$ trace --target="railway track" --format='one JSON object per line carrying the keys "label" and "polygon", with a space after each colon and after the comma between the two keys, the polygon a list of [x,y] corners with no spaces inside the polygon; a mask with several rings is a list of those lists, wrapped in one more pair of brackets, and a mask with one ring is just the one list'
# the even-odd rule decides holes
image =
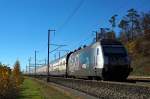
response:
{"label": "railway track", "polygon": [[[101,99],[101,98],[114,99],[122,98],[132,99],[150,99],[150,80],[146,79],[148,80],[132,79],[128,79],[127,81],[123,82],[105,81],[90,80],[76,79],[67,78],[57,77],[50,77],[50,82],[51,82],[67,87],[78,90],[93,96],[97,97]],[[147,82],[144,82],[145,81]]]}

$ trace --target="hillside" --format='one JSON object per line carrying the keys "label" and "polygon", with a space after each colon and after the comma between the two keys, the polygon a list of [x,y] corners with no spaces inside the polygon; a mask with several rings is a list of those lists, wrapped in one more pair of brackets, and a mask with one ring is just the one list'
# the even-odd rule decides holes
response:
{"label": "hillside", "polygon": [[128,42],[127,42],[126,46],[130,55],[131,59],[131,65],[133,68],[133,73],[132,71],[131,75],[150,76],[150,39],[149,41],[150,36],[146,35],[141,37],[140,37],[132,41]]}

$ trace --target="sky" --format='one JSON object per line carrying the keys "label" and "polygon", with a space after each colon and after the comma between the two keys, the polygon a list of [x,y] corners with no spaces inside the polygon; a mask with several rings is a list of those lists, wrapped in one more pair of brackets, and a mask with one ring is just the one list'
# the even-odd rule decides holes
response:
{"label": "sky", "polygon": [[[31,61],[34,65],[34,51],[37,50],[37,62],[39,63],[45,62],[41,60],[48,58],[47,57],[47,39],[48,29],[55,29],[56,31],[55,33],[51,32],[50,42],[54,44],[63,44],[68,45],[60,49],[67,50],[73,50],[84,44],[89,44],[92,40],[95,34],[91,31],[96,31],[103,27],[111,27],[108,21],[113,14],[118,14],[117,23],[123,16],[127,14],[127,10],[131,8],[135,8],[139,12],[146,12],[150,11],[150,0],[0,0],[0,61],[4,64],[8,64],[12,68],[16,60],[19,60],[21,64],[21,70],[25,70],[29,57],[31,57]],[[50,53],[50,60],[54,59],[55,53],[58,58],[58,52]],[[55,46],[50,46],[50,51],[56,48]],[[65,53],[61,52],[61,56]]]}

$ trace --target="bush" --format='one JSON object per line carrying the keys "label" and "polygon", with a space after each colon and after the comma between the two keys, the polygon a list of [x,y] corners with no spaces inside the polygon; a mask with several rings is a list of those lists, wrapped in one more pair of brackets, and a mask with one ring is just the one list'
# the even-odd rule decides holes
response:
{"label": "bush", "polygon": [[10,67],[9,69],[6,65],[2,65],[0,62],[0,99],[16,99],[18,97],[20,89],[20,84],[23,82],[22,77],[20,71],[20,65],[19,63],[18,65],[19,61],[17,61],[17,65],[15,64],[13,71],[12,73]]}
{"label": "bush", "polygon": [[1,91],[0,95],[0,99],[16,99],[17,95],[18,97],[19,91],[19,90],[16,85],[15,82],[14,83],[12,79],[0,79],[0,91]]}

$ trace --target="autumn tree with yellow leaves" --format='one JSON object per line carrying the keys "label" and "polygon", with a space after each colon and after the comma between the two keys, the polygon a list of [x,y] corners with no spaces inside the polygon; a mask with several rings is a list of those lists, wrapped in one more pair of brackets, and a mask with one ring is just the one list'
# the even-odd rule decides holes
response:
{"label": "autumn tree with yellow leaves", "polygon": [[15,83],[13,79],[12,78],[11,73],[11,69],[5,65],[0,63],[0,99],[16,99],[17,96],[19,91],[17,88]]}
{"label": "autumn tree with yellow leaves", "polygon": [[20,64],[19,60],[17,60],[14,65],[13,73],[13,77],[18,87],[22,82],[22,78],[20,68]]}
{"label": "autumn tree with yellow leaves", "polygon": [[16,99],[19,94],[20,89],[20,85],[22,82],[23,81],[22,78],[20,70],[20,62],[17,60],[15,63],[14,68],[12,71],[7,65],[3,64],[0,63],[0,99]]}

